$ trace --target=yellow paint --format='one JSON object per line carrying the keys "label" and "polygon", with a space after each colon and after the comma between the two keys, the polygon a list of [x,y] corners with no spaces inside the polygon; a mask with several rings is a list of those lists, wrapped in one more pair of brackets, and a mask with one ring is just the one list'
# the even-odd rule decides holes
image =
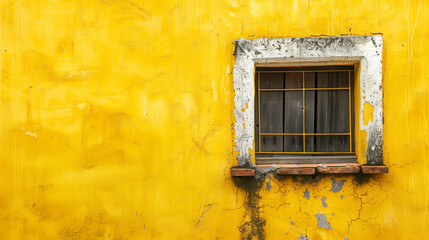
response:
{"label": "yellow paint", "polygon": [[373,121],[374,106],[367,102],[364,103],[363,114],[362,112],[363,118],[363,125],[366,126],[368,125],[368,123]]}
{"label": "yellow paint", "polygon": [[360,109],[360,103],[361,99],[355,96],[360,96],[360,72],[361,68],[360,64],[356,64],[355,66],[354,77],[354,110],[355,108],[354,114],[354,118],[355,122],[354,126],[355,140],[354,138],[355,146],[355,152],[357,157],[358,157],[357,161],[361,164],[365,164],[366,162],[367,137],[366,131],[360,129],[360,120],[362,113],[357,109]]}
{"label": "yellow paint", "polygon": [[[425,239],[429,234],[429,104],[428,54],[428,1],[338,1],[324,0],[244,1],[240,0],[200,1],[75,0],[53,1],[3,0],[0,4],[0,80],[1,115],[0,120],[0,239],[239,239],[248,233],[255,237],[258,222],[265,239],[297,239],[302,234],[311,239]],[[316,182],[305,183],[306,178],[265,179],[256,192],[244,190],[229,176],[229,167],[237,164],[233,143],[233,40],[240,38],[325,36],[330,35],[369,35],[382,32],[384,41],[383,71],[384,113],[384,161],[390,173],[356,180],[353,176],[327,176]],[[361,162],[364,154],[366,133],[356,129],[356,151]],[[319,228],[315,214],[325,214],[333,230]],[[339,192],[330,192],[333,177],[338,181],[347,180]],[[309,199],[303,197],[306,188],[310,195]],[[322,197],[326,197],[326,208],[322,204]]]}
{"label": "yellow paint", "polygon": [[356,150],[357,148],[356,155],[358,156],[358,160],[357,160],[359,164],[365,164],[366,162],[366,153],[368,144],[367,143],[367,132],[364,130],[357,132],[359,137],[356,142]]}

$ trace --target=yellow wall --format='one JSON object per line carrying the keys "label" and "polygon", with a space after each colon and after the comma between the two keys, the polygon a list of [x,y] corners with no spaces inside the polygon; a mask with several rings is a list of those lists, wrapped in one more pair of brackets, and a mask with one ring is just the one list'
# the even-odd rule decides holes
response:
{"label": "yellow wall", "polygon": [[[68,0],[13,1],[3,0],[0,4],[0,61],[1,65],[0,78],[0,239],[238,239],[249,235],[261,239],[297,239],[306,235],[311,239],[425,239],[429,234],[429,91],[429,33],[428,29],[429,7],[427,1],[367,0],[310,0],[268,1],[220,0],[206,1]],[[332,35],[369,35],[382,33],[384,39],[383,74],[384,108],[384,161],[391,173],[380,176],[334,176],[302,178],[266,179],[263,184],[254,180],[244,182],[230,178],[229,167],[236,165],[233,146],[233,92],[232,76],[234,39],[242,38],[319,36]],[[325,214],[333,230],[318,227],[316,214]],[[345,181],[342,189],[337,192],[329,191],[335,181]],[[326,208],[322,204],[322,197],[326,197]],[[307,188],[309,199],[303,196]]]}

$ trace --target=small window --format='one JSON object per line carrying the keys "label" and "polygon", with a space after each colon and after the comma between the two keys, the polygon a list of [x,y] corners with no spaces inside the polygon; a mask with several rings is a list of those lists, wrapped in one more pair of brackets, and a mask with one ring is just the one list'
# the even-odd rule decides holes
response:
{"label": "small window", "polygon": [[354,88],[354,66],[326,66],[324,67],[257,67],[255,74],[255,136],[256,164],[291,163],[299,163],[356,162],[354,142]]}
{"label": "small window", "polygon": [[[240,39],[236,40],[234,53],[235,61],[233,73],[234,94],[234,147],[238,166],[242,167],[278,163],[343,163],[351,162],[370,165],[383,165],[383,101],[382,72],[383,40],[381,34],[372,36],[344,36],[285,38],[257,38],[252,40]],[[330,121],[343,121],[340,116],[348,117],[345,113],[334,118],[327,112],[323,114],[322,109],[333,109],[335,95],[337,99],[337,111],[345,102],[349,115],[347,132],[333,132],[347,126]],[[259,102],[259,97],[269,97],[268,103],[272,101],[281,102],[264,109],[279,108],[276,120],[272,118],[275,111],[262,112],[268,120],[266,125],[259,124],[259,106],[254,106]],[[325,123],[324,130],[329,128],[329,132],[309,132],[308,124],[310,115],[314,116],[313,125],[316,131],[323,117],[331,119]],[[273,138],[271,147],[259,146],[260,141],[259,127],[266,127],[266,130],[261,129],[261,133]],[[351,76],[345,76],[350,82],[346,88],[338,77],[340,70],[349,72]],[[267,91],[257,90],[260,73],[262,78],[269,78],[268,86],[263,86]],[[288,113],[291,100],[298,109],[292,115]],[[310,98],[314,94],[314,104],[312,112],[308,114]],[[314,86],[308,87],[310,72],[314,73]],[[340,89],[323,89],[335,82]],[[347,93],[349,98],[347,102],[340,97],[341,91]],[[295,94],[302,100],[302,109],[300,114],[298,98]],[[319,81],[327,81],[327,86],[319,85]],[[323,72],[328,80],[319,79]],[[330,75],[333,80],[336,73],[337,81],[329,81]],[[365,121],[364,116],[371,116],[370,121]],[[296,140],[302,136],[302,146]],[[298,123],[303,122],[301,127],[306,129],[300,130]],[[294,122],[287,121],[290,115]],[[275,71],[271,75],[264,71]],[[284,80],[270,80],[280,78],[279,74]],[[274,84],[284,84],[280,88]],[[292,130],[290,125],[297,124]],[[273,125],[271,121],[279,121]],[[335,141],[343,143],[335,145]],[[288,140],[292,145],[285,144]],[[326,96],[322,99],[323,92]],[[319,101],[325,101],[324,105]]]}

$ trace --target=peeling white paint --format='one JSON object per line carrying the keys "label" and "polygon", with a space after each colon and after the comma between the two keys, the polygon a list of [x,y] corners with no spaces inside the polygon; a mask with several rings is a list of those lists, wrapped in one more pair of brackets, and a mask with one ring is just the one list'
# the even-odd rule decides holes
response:
{"label": "peeling white paint", "polygon": [[36,138],[38,137],[36,133],[35,132],[27,131],[26,130],[25,135],[30,136]]}
{"label": "peeling white paint", "polygon": [[[287,38],[268,39],[266,38],[250,40],[240,39],[236,41],[235,51],[236,63],[234,67],[234,73],[235,107],[234,112],[236,121],[235,126],[235,139],[236,149],[239,153],[238,158],[238,166],[251,165],[251,158],[249,151],[253,149],[254,141],[254,96],[255,92],[254,79],[254,71],[255,65],[270,64],[320,65],[322,61],[340,64],[349,63],[360,63],[360,109],[362,113],[365,101],[374,106],[374,120],[367,125],[363,126],[363,113],[359,116],[360,130],[367,131],[367,141],[368,145],[366,158],[368,164],[382,164],[382,130],[383,122],[382,99],[382,35],[373,36],[353,36],[331,37]],[[248,107],[244,113],[240,110],[246,107],[246,103]]]}
{"label": "peeling white paint", "polygon": [[77,103],[76,106],[80,109],[82,109],[87,106],[87,103],[83,102],[81,103]]}

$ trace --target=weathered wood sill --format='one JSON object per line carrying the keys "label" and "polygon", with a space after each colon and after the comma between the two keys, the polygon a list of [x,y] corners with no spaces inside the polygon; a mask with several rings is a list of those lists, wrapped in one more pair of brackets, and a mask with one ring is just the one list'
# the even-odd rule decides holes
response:
{"label": "weathered wood sill", "polygon": [[[333,163],[331,164],[281,164],[277,165],[276,164],[277,168],[274,173],[281,175],[303,175],[326,174],[352,174],[356,173],[371,174],[388,173],[388,167],[383,165],[375,166],[366,165],[362,165],[355,163]],[[231,176],[238,177],[251,177],[255,176],[255,168],[247,167],[233,167],[229,170],[231,171]],[[274,165],[257,165],[258,168],[272,168]]]}

